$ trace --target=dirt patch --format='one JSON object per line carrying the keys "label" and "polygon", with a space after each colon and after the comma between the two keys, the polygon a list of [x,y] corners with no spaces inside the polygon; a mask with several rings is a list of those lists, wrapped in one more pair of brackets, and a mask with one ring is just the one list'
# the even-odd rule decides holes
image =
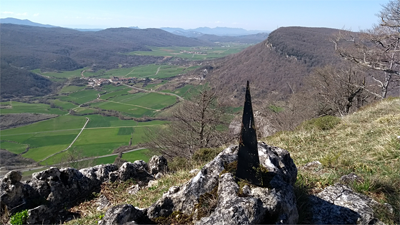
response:
{"label": "dirt patch", "polygon": [[18,113],[16,114],[8,114],[0,115],[0,130],[1,130],[18,127],[23,126],[40,121],[41,121],[53,118],[58,116],[59,115],[51,114],[46,114],[26,113]]}
{"label": "dirt patch", "polygon": [[2,149],[0,149],[0,154],[1,158],[0,163],[0,167],[6,167],[21,166],[30,165],[36,163],[34,160],[22,157],[23,156],[18,155]]}

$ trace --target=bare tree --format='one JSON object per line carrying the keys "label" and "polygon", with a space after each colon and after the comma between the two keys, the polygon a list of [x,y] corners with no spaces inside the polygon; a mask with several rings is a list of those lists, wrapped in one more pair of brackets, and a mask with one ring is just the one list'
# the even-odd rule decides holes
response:
{"label": "bare tree", "polygon": [[339,68],[335,68],[331,66],[327,66],[315,69],[309,76],[305,78],[303,87],[296,90],[286,102],[279,102],[269,101],[265,104],[263,109],[258,110],[263,117],[267,118],[269,123],[276,131],[287,130],[293,130],[304,121],[310,119],[327,115],[345,115],[355,110],[375,98],[364,89],[369,86],[366,82],[366,75],[361,71],[353,67],[347,67],[343,65]]}
{"label": "bare tree", "polygon": [[380,92],[376,92],[365,89],[368,91],[381,98],[386,98],[389,86],[396,80],[400,79],[399,63],[400,65],[400,0],[393,0],[384,6],[378,15],[381,20],[378,25],[369,30],[357,33],[349,32],[341,32],[333,41],[335,44],[335,48],[342,57],[356,64],[377,72],[370,74],[371,78],[380,88]]}
{"label": "bare tree", "polygon": [[191,158],[195,151],[201,148],[205,148],[216,147],[226,143],[228,138],[227,131],[228,121],[225,112],[226,112],[226,108],[218,102],[216,91],[204,87],[198,94],[186,100],[173,112],[172,119],[173,120],[168,126],[163,129],[151,130],[146,134],[151,148],[160,152],[168,158],[172,158],[178,156],[187,158]]}
{"label": "bare tree", "polygon": [[[353,108],[356,109],[363,105],[372,96],[364,90],[368,86],[366,83],[366,76],[364,72],[352,67],[345,68],[342,64],[341,68],[334,68],[331,66],[326,66],[321,68],[317,68],[306,80],[306,85],[311,95],[317,102],[316,113],[318,116],[329,115],[340,115],[342,116],[348,114]],[[373,90],[372,86],[369,90]]]}

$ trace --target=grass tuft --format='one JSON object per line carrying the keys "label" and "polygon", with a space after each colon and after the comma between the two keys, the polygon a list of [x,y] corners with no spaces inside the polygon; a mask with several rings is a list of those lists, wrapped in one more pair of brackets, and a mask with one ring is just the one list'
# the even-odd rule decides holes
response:
{"label": "grass tuft", "polygon": [[[299,128],[294,131],[280,132],[263,140],[267,143],[288,150],[298,168],[309,162],[318,161],[322,162],[323,168],[316,171],[299,170],[297,185],[302,194],[306,192],[309,194],[318,192],[328,185],[338,182],[340,177],[353,172],[364,179],[360,182],[349,185],[356,191],[367,195],[381,203],[389,203],[393,208],[393,214],[377,212],[378,218],[391,224],[400,223],[400,139],[400,98],[391,98],[365,107],[351,115],[340,118],[328,117],[323,117],[304,122]],[[304,218],[301,214],[303,210],[299,210],[300,218]]]}
{"label": "grass tuft", "polygon": [[[294,188],[296,195],[299,214],[299,223],[311,223],[310,205],[307,199],[309,194],[316,194],[326,187],[340,181],[340,177],[353,172],[363,179],[348,185],[356,191],[368,195],[381,204],[375,211],[375,215],[382,221],[389,224],[400,224],[400,142],[397,138],[400,134],[400,99],[396,98],[380,102],[367,107],[351,115],[338,119],[331,118],[314,121],[304,124],[312,124],[310,129],[301,128],[290,132],[284,131],[262,140],[271,145],[277,146],[289,151],[296,165],[299,169],[297,180]],[[207,158],[214,153],[209,150],[203,150],[199,156],[199,161],[191,160],[177,160],[170,163],[175,173],[166,175],[160,179],[156,185],[149,188],[145,187],[134,195],[127,194],[126,189],[135,183],[131,181],[124,183],[110,183],[104,184],[100,195],[107,195],[112,206],[124,203],[133,205],[140,208],[147,208],[158,200],[170,187],[183,184],[195,176],[189,173],[190,169],[199,168],[205,163],[201,160]],[[82,218],[68,223],[69,224],[95,224],[107,209],[98,212],[94,205],[95,199],[84,203],[71,209],[80,212]],[[166,221],[170,223],[190,223],[191,218],[197,215],[184,215],[176,212],[173,216]],[[319,160],[323,166],[309,170],[301,168],[305,163]],[[226,172],[235,173],[237,165],[233,164],[225,164],[225,170],[221,174]],[[204,206],[208,205],[211,210],[212,199],[207,194],[204,198]],[[239,182],[240,189],[247,184]],[[392,214],[388,208],[393,208]],[[383,204],[388,203],[390,207]]]}

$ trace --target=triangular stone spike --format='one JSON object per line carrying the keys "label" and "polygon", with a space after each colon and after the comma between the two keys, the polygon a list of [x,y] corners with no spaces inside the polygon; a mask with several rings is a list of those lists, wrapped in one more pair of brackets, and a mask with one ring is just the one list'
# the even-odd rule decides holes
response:
{"label": "triangular stone spike", "polygon": [[255,185],[260,185],[261,181],[257,178],[257,174],[256,169],[260,166],[258,152],[256,131],[255,127],[254,118],[252,107],[250,91],[249,85],[249,81],[247,81],[245,100],[243,113],[242,120],[241,131],[239,144],[238,161],[236,175],[237,178],[246,180]]}

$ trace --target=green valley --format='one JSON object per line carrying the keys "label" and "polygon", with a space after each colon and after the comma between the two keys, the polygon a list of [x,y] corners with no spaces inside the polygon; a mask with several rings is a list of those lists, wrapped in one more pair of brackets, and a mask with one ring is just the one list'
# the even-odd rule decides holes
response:
{"label": "green valley", "polygon": [[[50,72],[39,69],[30,70],[35,74],[46,77],[59,84],[58,92],[42,97],[31,97],[16,101],[8,101],[0,102],[1,115],[26,113],[41,114],[52,114],[56,117],[22,126],[1,130],[1,149],[20,155],[25,158],[33,159],[39,166],[50,166],[67,160],[71,154],[79,153],[79,157],[95,164],[112,163],[118,155],[115,151],[122,147],[124,151],[142,146],[146,142],[144,133],[150,128],[161,127],[168,123],[169,108],[181,102],[198,88],[198,82],[187,81],[183,84],[174,80],[183,74],[200,68],[202,63],[194,60],[217,58],[238,52],[248,45],[236,45],[232,47],[155,47],[152,51],[142,52],[135,51],[128,54],[155,56],[164,56],[164,61],[159,64],[149,64],[130,67],[125,67],[120,64],[118,68],[93,70],[93,68],[87,67],[70,71],[56,71]],[[147,148],[123,154],[122,159],[130,161],[140,159],[148,161],[152,153]],[[173,58],[183,58],[181,62],[172,64]]]}

